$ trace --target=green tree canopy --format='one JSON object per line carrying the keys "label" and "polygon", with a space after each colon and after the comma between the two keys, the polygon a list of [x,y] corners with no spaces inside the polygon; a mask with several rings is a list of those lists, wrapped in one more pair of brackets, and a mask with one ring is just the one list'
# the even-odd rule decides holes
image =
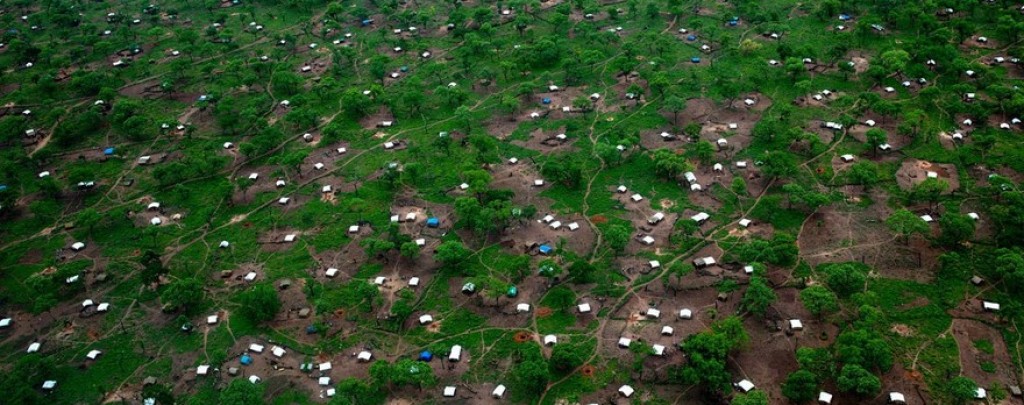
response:
{"label": "green tree canopy", "polygon": [[241,305],[240,312],[254,322],[258,323],[272,320],[280,309],[281,303],[274,287],[268,283],[260,283],[239,294],[238,300]]}

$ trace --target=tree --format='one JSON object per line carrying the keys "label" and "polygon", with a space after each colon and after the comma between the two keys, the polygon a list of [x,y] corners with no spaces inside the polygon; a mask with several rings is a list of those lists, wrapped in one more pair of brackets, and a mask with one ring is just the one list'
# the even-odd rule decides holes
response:
{"label": "tree", "polygon": [[748,393],[738,394],[730,401],[730,405],[767,405],[770,403],[766,393],[762,391],[753,391]]}
{"label": "tree", "polygon": [[282,70],[274,73],[271,79],[271,84],[275,93],[282,96],[291,96],[297,94],[301,91],[304,80],[301,76],[291,72]]}
{"label": "tree", "polygon": [[402,256],[412,260],[418,258],[421,252],[420,247],[414,242],[405,242],[400,245],[400,253]]}
{"label": "tree", "polygon": [[671,86],[671,82],[665,71],[658,71],[660,72],[655,72],[649,80],[648,83],[649,88],[654,92],[663,97],[667,89]]}
{"label": "tree", "polygon": [[502,96],[499,103],[502,110],[508,114],[509,114],[509,121],[515,121],[515,115],[518,111],[519,107],[519,100],[511,95],[507,94]]}
{"label": "tree", "polygon": [[368,257],[376,257],[385,254],[389,251],[396,248],[396,244],[391,241],[374,238],[366,238],[359,242],[360,246],[363,247]]}
{"label": "tree", "polygon": [[883,66],[884,66],[890,71],[898,73],[903,72],[911,58],[908,52],[899,49],[895,49],[881,53],[880,58]]}
{"label": "tree", "polygon": [[220,394],[219,399],[219,403],[225,405],[247,405],[263,402],[263,397],[264,385],[251,383],[245,379],[234,379]]}
{"label": "tree", "polygon": [[1024,257],[1017,251],[1006,249],[1000,249],[995,253],[999,254],[996,258],[995,274],[1006,283],[1013,290],[1018,290],[1024,287]]}
{"label": "tree", "polygon": [[822,286],[816,285],[802,290],[800,294],[800,299],[804,306],[813,314],[819,317],[823,315],[835,312],[839,309],[836,295],[831,291]]}
{"label": "tree", "polygon": [[591,99],[585,96],[580,96],[572,99],[572,107],[576,110],[584,112],[590,112],[593,108],[593,103]]}
{"label": "tree", "polygon": [[689,385],[699,385],[709,392],[721,392],[728,389],[732,377],[726,369],[726,362],[729,354],[744,345],[749,339],[742,326],[742,322],[737,317],[729,317],[712,325],[711,330],[689,336],[681,345],[682,349],[688,356],[687,362],[680,370],[678,377],[682,383]]}
{"label": "tree", "polygon": [[[693,144],[691,151],[703,166],[709,166],[712,162],[714,158],[715,150],[714,146],[708,140],[703,140]],[[741,178],[740,176],[735,178]]]}
{"label": "tree", "polygon": [[827,285],[838,296],[842,298],[848,297],[854,293],[863,290],[867,279],[860,266],[854,263],[840,263],[823,266]]}
{"label": "tree", "polygon": [[975,230],[975,224],[973,219],[966,215],[951,213],[947,213],[939,219],[939,226],[941,231],[941,235],[939,239],[944,245],[951,247],[958,247],[963,243],[968,241],[974,236]]}
{"label": "tree", "polygon": [[952,379],[946,383],[945,387],[951,398],[958,404],[964,404],[974,400],[978,386],[976,382],[969,378],[964,376],[959,376]]}
{"label": "tree", "polygon": [[878,377],[872,374],[861,366],[853,364],[847,364],[842,369],[837,381],[837,386],[840,391],[854,393],[865,398],[876,396],[881,389],[881,382]]}
{"label": "tree", "polygon": [[762,171],[765,175],[772,179],[787,177],[791,176],[797,172],[797,161],[795,156],[789,152],[781,151],[766,152],[761,159],[763,163]]}
{"label": "tree", "polygon": [[772,288],[768,284],[763,277],[753,277],[741,301],[741,307],[750,312],[759,316],[763,316],[770,305],[776,301],[777,297]]}
{"label": "tree", "polygon": [[347,377],[338,382],[336,386],[336,393],[329,403],[331,405],[379,405],[384,403],[386,399],[386,395],[379,389],[379,385],[372,387],[362,380],[350,377]]}
{"label": "tree", "polygon": [[785,59],[784,65],[786,72],[790,75],[792,83],[795,83],[799,80],[800,76],[804,74],[807,70],[801,58],[794,57],[790,57]]}
{"label": "tree", "polygon": [[863,186],[865,190],[868,190],[880,181],[880,178],[878,172],[878,166],[871,162],[861,161],[852,165],[848,173],[848,176],[852,184],[859,184]]}
{"label": "tree", "polygon": [[594,265],[585,260],[576,260],[568,268],[569,277],[573,283],[580,284],[584,284],[592,282],[594,278],[594,274],[597,270]]}
{"label": "tree", "polygon": [[904,209],[899,209],[886,219],[886,224],[892,232],[903,238],[904,244],[908,244],[910,236],[914,234],[926,234],[930,229],[929,225],[924,220],[908,210]]}
{"label": "tree", "polygon": [[454,111],[453,117],[460,125],[466,134],[469,134],[472,130],[474,119],[471,111],[468,106],[460,106]]}
{"label": "tree", "polygon": [[934,210],[942,194],[948,189],[949,185],[946,181],[939,180],[934,178],[927,178],[926,180],[913,186],[910,195],[912,201],[925,201],[929,203],[930,209]]}
{"label": "tree", "polygon": [[815,398],[818,392],[819,382],[817,377],[814,373],[801,369],[790,374],[782,386],[782,394],[793,403],[803,403],[808,402]]}
{"label": "tree", "polygon": [[372,98],[364,94],[356,88],[349,88],[342,93],[341,102],[343,109],[347,114],[353,117],[361,117],[367,115],[372,109],[374,102]]}
{"label": "tree", "polygon": [[258,323],[271,320],[275,317],[281,306],[281,303],[274,287],[268,283],[260,283],[241,293],[238,300],[241,306],[240,312],[252,321]]}
{"label": "tree", "polygon": [[686,101],[679,97],[674,95],[673,95],[666,98],[664,102],[664,108],[669,111],[673,113],[673,125],[679,126],[678,113],[683,111],[686,107]]}
{"label": "tree", "polygon": [[140,264],[144,267],[140,275],[140,280],[145,284],[151,284],[159,280],[160,276],[167,274],[167,270],[163,265],[159,255],[151,250],[146,250],[139,259]]}
{"label": "tree", "polygon": [[436,248],[434,258],[440,262],[448,266],[458,266],[468,258],[473,253],[464,246],[461,242],[450,240],[442,243]]}
{"label": "tree", "polygon": [[837,360],[845,365],[855,364],[865,368],[886,372],[891,369],[894,363],[892,352],[887,341],[877,333],[866,329],[844,331],[836,340],[835,351]]}
{"label": "tree", "polygon": [[530,396],[537,397],[546,390],[550,377],[547,365],[542,360],[527,360],[517,365],[512,371],[512,378],[523,391]]}
{"label": "tree", "polygon": [[871,148],[873,155],[876,155],[880,145],[887,143],[888,141],[887,133],[883,130],[877,128],[873,128],[868,130],[865,134],[866,140],[867,145]]}
{"label": "tree", "polygon": [[802,347],[797,349],[796,356],[797,361],[801,369],[814,373],[818,381],[822,381],[833,377],[835,373],[835,362],[832,354],[830,348],[820,348]]}
{"label": "tree", "polygon": [[631,229],[624,225],[617,224],[615,225],[611,225],[605,228],[603,233],[604,239],[610,248],[617,253],[621,253],[628,244],[631,233]]}
{"label": "tree", "polygon": [[96,209],[90,207],[79,211],[76,217],[76,225],[86,229],[87,235],[92,236],[94,229],[104,218]]}
{"label": "tree", "polygon": [[184,278],[175,280],[168,285],[160,295],[161,302],[169,307],[182,310],[188,315],[194,314],[200,307],[203,301],[204,295],[202,282],[195,278]]}
{"label": "tree", "polygon": [[584,163],[578,153],[567,153],[554,156],[549,160],[546,160],[541,168],[541,174],[546,178],[559,183],[571,189],[575,189],[580,187],[583,176],[583,169]]}
{"label": "tree", "polygon": [[568,374],[584,364],[589,355],[583,346],[570,344],[557,344],[552,348],[551,355],[549,359],[549,365],[552,371],[561,375]]}
{"label": "tree", "polygon": [[653,152],[652,159],[654,160],[656,173],[670,180],[675,180],[683,173],[692,169],[690,165],[683,156],[676,153],[668,149],[658,149]]}

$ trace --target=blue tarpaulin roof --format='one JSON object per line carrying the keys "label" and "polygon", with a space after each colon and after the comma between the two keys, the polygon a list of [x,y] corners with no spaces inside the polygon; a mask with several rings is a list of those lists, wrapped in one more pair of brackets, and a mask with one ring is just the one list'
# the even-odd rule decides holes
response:
{"label": "blue tarpaulin roof", "polygon": [[542,103],[545,104],[549,104],[551,103],[551,99],[549,98],[543,98]]}
{"label": "blue tarpaulin roof", "polygon": [[245,354],[247,355],[242,355],[240,359],[240,363],[243,365],[248,365],[252,363],[252,359],[249,355]]}
{"label": "blue tarpaulin roof", "polygon": [[104,149],[104,155],[113,155],[115,152],[115,148],[111,147]]}
{"label": "blue tarpaulin roof", "polygon": [[430,227],[438,227],[439,225],[439,219],[435,217],[431,217],[427,219],[427,226]]}
{"label": "blue tarpaulin roof", "polygon": [[0,184],[0,191],[6,191],[8,188],[8,186],[4,184]]}
{"label": "blue tarpaulin roof", "polygon": [[540,253],[545,254],[551,253],[552,249],[549,245],[543,244],[544,245],[540,245],[539,249]]}
{"label": "blue tarpaulin roof", "polygon": [[688,35],[686,39],[689,41],[693,41],[696,40],[697,37],[696,36],[691,34],[692,35]]}
{"label": "blue tarpaulin roof", "polygon": [[433,356],[431,352],[429,351],[424,351],[419,354],[419,356],[418,360],[423,361],[431,361]]}
{"label": "blue tarpaulin roof", "polygon": [[701,58],[697,57],[692,57],[691,60],[692,63],[699,63],[701,62]]}

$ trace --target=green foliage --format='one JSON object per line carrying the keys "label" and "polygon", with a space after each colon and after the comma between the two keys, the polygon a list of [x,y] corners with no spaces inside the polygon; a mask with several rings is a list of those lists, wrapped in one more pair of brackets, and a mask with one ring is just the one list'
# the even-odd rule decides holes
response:
{"label": "green foliage", "polygon": [[863,291],[867,279],[863,265],[858,263],[840,263],[823,265],[818,269],[825,274],[825,281],[829,288],[841,298],[846,298],[856,292]]}
{"label": "green foliage", "polygon": [[169,307],[182,310],[187,314],[194,315],[202,306],[204,296],[203,285],[200,280],[193,278],[176,279],[164,288],[160,296],[162,302]]}
{"label": "green foliage", "polygon": [[782,392],[784,396],[794,403],[802,403],[807,402],[815,398],[818,393],[819,381],[817,376],[813,372],[801,369],[789,374],[782,386]]}
{"label": "green foliage", "polygon": [[259,283],[239,294],[238,301],[241,304],[240,313],[254,323],[258,323],[272,320],[280,309],[281,303],[274,287],[268,283]]}
{"label": "green foliage", "polygon": [[235,379],[219,394],[219,402],[228,405],[244,405],[248,404],[259,403],[263,401],[263,394],[265,386],[261,384],[252,384],[246,379]]}
{"label": "green foliage", "polygon": [[438,246],[435,252],[434,258],[445,265],[452,266],[458,266],[464,262],[472,253],[472,252],[464,246],[461,242],[448,240]]}
{"label": "green foliage", "polygon": [[766,240],[759,238],[754,238],[748,242],[734,248],[734,253],[738,255],[741,261],[746,262],[759,262],[777,265],[792,265],[796,260],[798,253],[795,239],[792,235],[784,233],[776,233],[771,240]]}
{"label": "green foliage", "polygon": [[736,394],[730,403],[732,405],[767,405],[770,403],[767,394],[762,391],[754,391],[743,394]]}
{"label": "green foliage", "polygon": [[968,241],[974,236],[975,230],[975,221],[967,215],[963,215],[952,213],[947,213],[939,218],[939,225],[941,232],[940,240],[942,244],[951,247],[959,247],[963,243]]}
{"label": "green foliage", "polygon": [[977,383],[965,376],[958,376],[948,381],[948,383],[944,386],[944,390],[956,404],[964,404],[974,400],[975,394],[978,387]]}
{"label": "green foliage", "polygon": [[800,299],[804,306],[813,314],[817,316],[821,316],[836,312],[839,308],[836,296],[833,292],[822,286],[816,285],[808,287],[801,291],[800,295]]}
{"label": "green foliage", "polygon": [[929,226],[924,220],[906,209],[898,209],[886,220],[886,224],[892,232],[903,237],[905,243],[912,234],[923,234],[929,231]]}
{"label": "green foliage", "polygon": [[777,297],[773,290],[768,284],[764,277],[758,277],[756,276],[751,278],[750,283],[741,301],[741,307],[750,312],[758,316],[763,316],[770,305],[776,301]]}
{"label": "green foliage", "polygon": [[584,346],[565,343],[555,345],[552,349],[549,361],[549,365],[552,372],[557,374],[562,375],[572,372],[582,365],[590,355],[586,350]]}
{"label": "green foliage", "polygon": [[668,149],[656,149],[651,157],[654,161],[656,173],[670,180],[675,180],[685,172],[692,170],[692,166],[685,160],[685,157]]}
{"label": "green foliage", "polygon": [[374,405],[380,405],[384,403],[386,399],[386,395],[378,386],[374,387],[359,379],[349,377],[338,381],[335,388],[336,392],[335,396],[329,402],[330,405],[355,405],[359,404]]}
{"label": "green foliage", "polygon": [[538,396],[546,390],[550,376],[547,365],[542,360],[528,360],[517,364],[511,373],[512,378],[516,385],[524,390],[525,394]]}
{"label": "green foliage", "polygon": [[841,372],[836,381],[839,391],[853,393],[865,398],[872,397],[878,394],[881,389],[881,382],[878,377],[872,374],[861,366],[854,364],[848,364],[843,367]]}
{"label": "green foliage", "polygon": [[711,330],[689,336],[681,345],[682,350],[689,355],[685,365],[680,369],[678,377],[681,383],[688,385],[699,385],[705,390],[711,392],[721,392],[727,390],[730,384],[731,376],[726,368],[726,361],[730,353],[742,347],[749,338],[743,329],[741,319],[734,317],[730,317],[713,324]]}
{"label": "green foliage", "polygon": [[865,329],[843,331],[837,339],[835,345],[835,351],[837,360],[846,365],[858,365],[864,368],[885,372],[891,369],[894,363],[892,351],[888,342],[880,336],[875,333]]}

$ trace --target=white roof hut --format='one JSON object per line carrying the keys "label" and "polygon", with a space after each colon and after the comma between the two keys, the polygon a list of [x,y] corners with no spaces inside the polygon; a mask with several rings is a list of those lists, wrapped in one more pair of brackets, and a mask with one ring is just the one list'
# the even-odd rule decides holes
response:
{"label": "white roof hut", "polygon": [[744,379],[734,384],[736,388],[742,391],[743,392],[748,392],[754,389],[755,387],[753,383],[746,379]]}
{"label": "white roof hut", "polygon": [[504,395],[507,388],[503,385],[499,384],[492,392],[492,397],[497,399],[501,399]]}

